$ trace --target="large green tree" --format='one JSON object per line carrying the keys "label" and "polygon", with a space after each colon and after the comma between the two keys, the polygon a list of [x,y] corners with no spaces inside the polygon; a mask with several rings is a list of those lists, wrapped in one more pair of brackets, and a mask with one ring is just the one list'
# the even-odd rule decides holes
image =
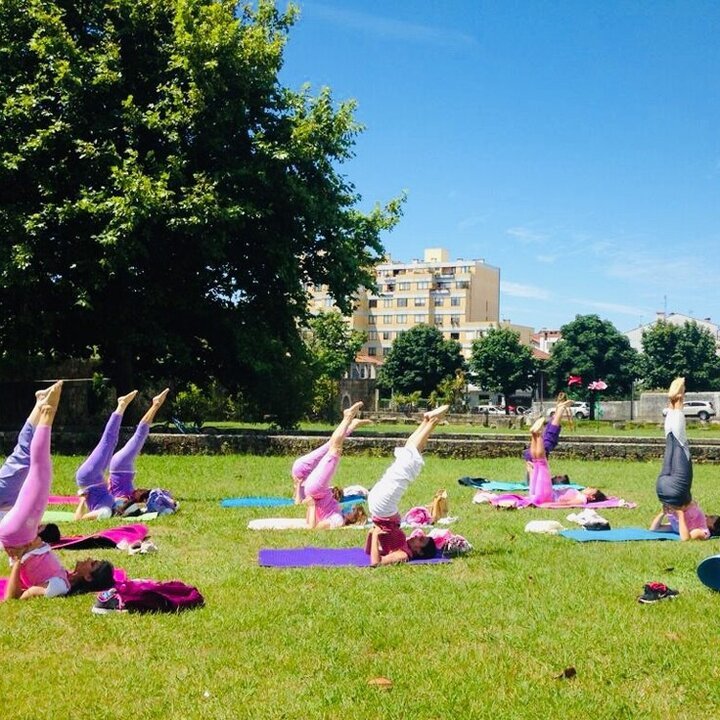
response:
{"label": "large green tree", "polygon": [[667,388],[675,377],[685,376],[687,390],[707,390],[720,388],[720,363],[715,340],[710,332],[693,321],[679,326],[660,320],[642,333],[641,374],[645,385],[649,388]]}
{"label": "large green tree", "polygon": [[351,329],[339,312],[322,312],[310,320],[306,343],[315,373],[313,412],[327,419],[336,419],[339,407],[339,381],[347,370],[366,340],[366,333]]}
{"label": "large green tree", "polygon": [[533,357],[531,348],[520,343],[519,333],[507,328],[492,328],[484,337],[474,340],[472,344],[472,355],[468,364],[477,381],[484,389],[494,392],[500,392],[505,396],[506,406],[506,413],[509,412],[509,398],[517,390],[527,390],[532,388],[537,370],[537,365]]}
{"label": "large green tree", "polygon": [[358,126],[352,101],[336,104],[329,91],[289,90],[278,82],[285,42],[297,10],[279,11],[270,0],[242,3],[219,0],[1,0],[0,5],[0,243],[0,360],[7,375],[32,367],[31,361],[100,355],[104,368],[124,390],[141,377],[160,376],[203,381],[211,374],[230,388],[239,388],[263,410],[296,413],[303,394],[306,358],[299,330],[306,318],[307,284],[327,284],[339,307],[347,313],[356,287],[373,285],[372,265],[384,254],[379,235],[398,221],[400,200],[363,214],[356,208],[360,197],[338,167],[351,156]]}
{"label": "large green tree", "polygon": [[[637,372],[637,353],[630,345],[628,338],[619,332],[611,322],[592,315],[577,315],[573,321],[560,328],[562,338],[553,345],[551,356],[547,364],[548,386],[554,393],[560,390],[567,390],[569,376],[578,376],[582,378],[582,393],[584,398],[590,401],[594,399],[593,393],[586,388],[591,381],[602,380],[608,384],[607,396],[621,397],[629,392]],[[591,401],[591,414],[595,410]]]}
{"label": "large green tree", "polygon": [[457,341],[444,339],[441,331],[432,326],[420,324],[398,335],[384,361],[378,377],[378,385],[382,388],[405,394],[419,391],[423,397],[428,397],[438,386],[443,379],[454,377],[457,370],[462,369],[464,364],[460,345]]}

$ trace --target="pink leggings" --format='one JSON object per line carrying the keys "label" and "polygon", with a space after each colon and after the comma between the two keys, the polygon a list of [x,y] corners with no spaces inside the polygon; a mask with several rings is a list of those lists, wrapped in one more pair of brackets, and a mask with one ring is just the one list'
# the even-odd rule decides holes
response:
{"label": "pink leggings", "polygon": [[47,426],[39,426],[36,430],[30,445],[30,468],[14,505],[0,521],[0,542],[6,547],[15,547],[27,544],[35,540],[42,517],[47,506],[52,478],[52,467],[50,453],[51,427]]}
{"label": "pink leggings", "polygon": [[546,458],[537,458],[532,460],[533,470],[530,478],[528,498],[530,502],[536,505],[547,502],[552,502],[553,498],[552,483],[548,463]]}
{"label": "pink leggings", "polygon": [[316,500],[324,497],[329,493],[330,484],[339,463],[340,456],[333,453],[327,453],[321,458],[304,483],[304,490],[306,495]]}

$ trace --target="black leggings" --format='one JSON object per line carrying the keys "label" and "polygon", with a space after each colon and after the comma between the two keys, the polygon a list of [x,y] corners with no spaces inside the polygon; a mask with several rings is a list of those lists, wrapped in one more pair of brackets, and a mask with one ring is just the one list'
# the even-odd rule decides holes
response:
{"label": "black leggings", "polygon": [[692,501],[691,489],[693,476],[692,464],[683,447],[673,434],[669,433],[666,437],[666,445],[663,466],[660,474],[657,479],[656,486],[657,495],[661,503],[674,507],[683,507]]}

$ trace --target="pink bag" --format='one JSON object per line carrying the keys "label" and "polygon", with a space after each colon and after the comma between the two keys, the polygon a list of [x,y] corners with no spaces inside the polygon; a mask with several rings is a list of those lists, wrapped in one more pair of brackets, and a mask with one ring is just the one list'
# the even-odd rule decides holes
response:
{"label": "pink bag", "polygon": [[149,580],[127,580],[116,585],[116,595],[119,599],[119,609],[134,612],[177,612],[203,606],[204,598],[196,588],[176,580],[165,582]]}

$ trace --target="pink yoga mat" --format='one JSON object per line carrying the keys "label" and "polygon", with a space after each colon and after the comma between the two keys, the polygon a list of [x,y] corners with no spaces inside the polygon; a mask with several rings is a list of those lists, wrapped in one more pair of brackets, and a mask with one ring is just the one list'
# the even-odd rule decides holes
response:
{"label": "pink yoga mat", "polygon": [[51,495],[48,500],[48,504],[53,505],[65,505],[63,504],[75,505],[78,503],[79,497],[77,496],[69,496]]}

